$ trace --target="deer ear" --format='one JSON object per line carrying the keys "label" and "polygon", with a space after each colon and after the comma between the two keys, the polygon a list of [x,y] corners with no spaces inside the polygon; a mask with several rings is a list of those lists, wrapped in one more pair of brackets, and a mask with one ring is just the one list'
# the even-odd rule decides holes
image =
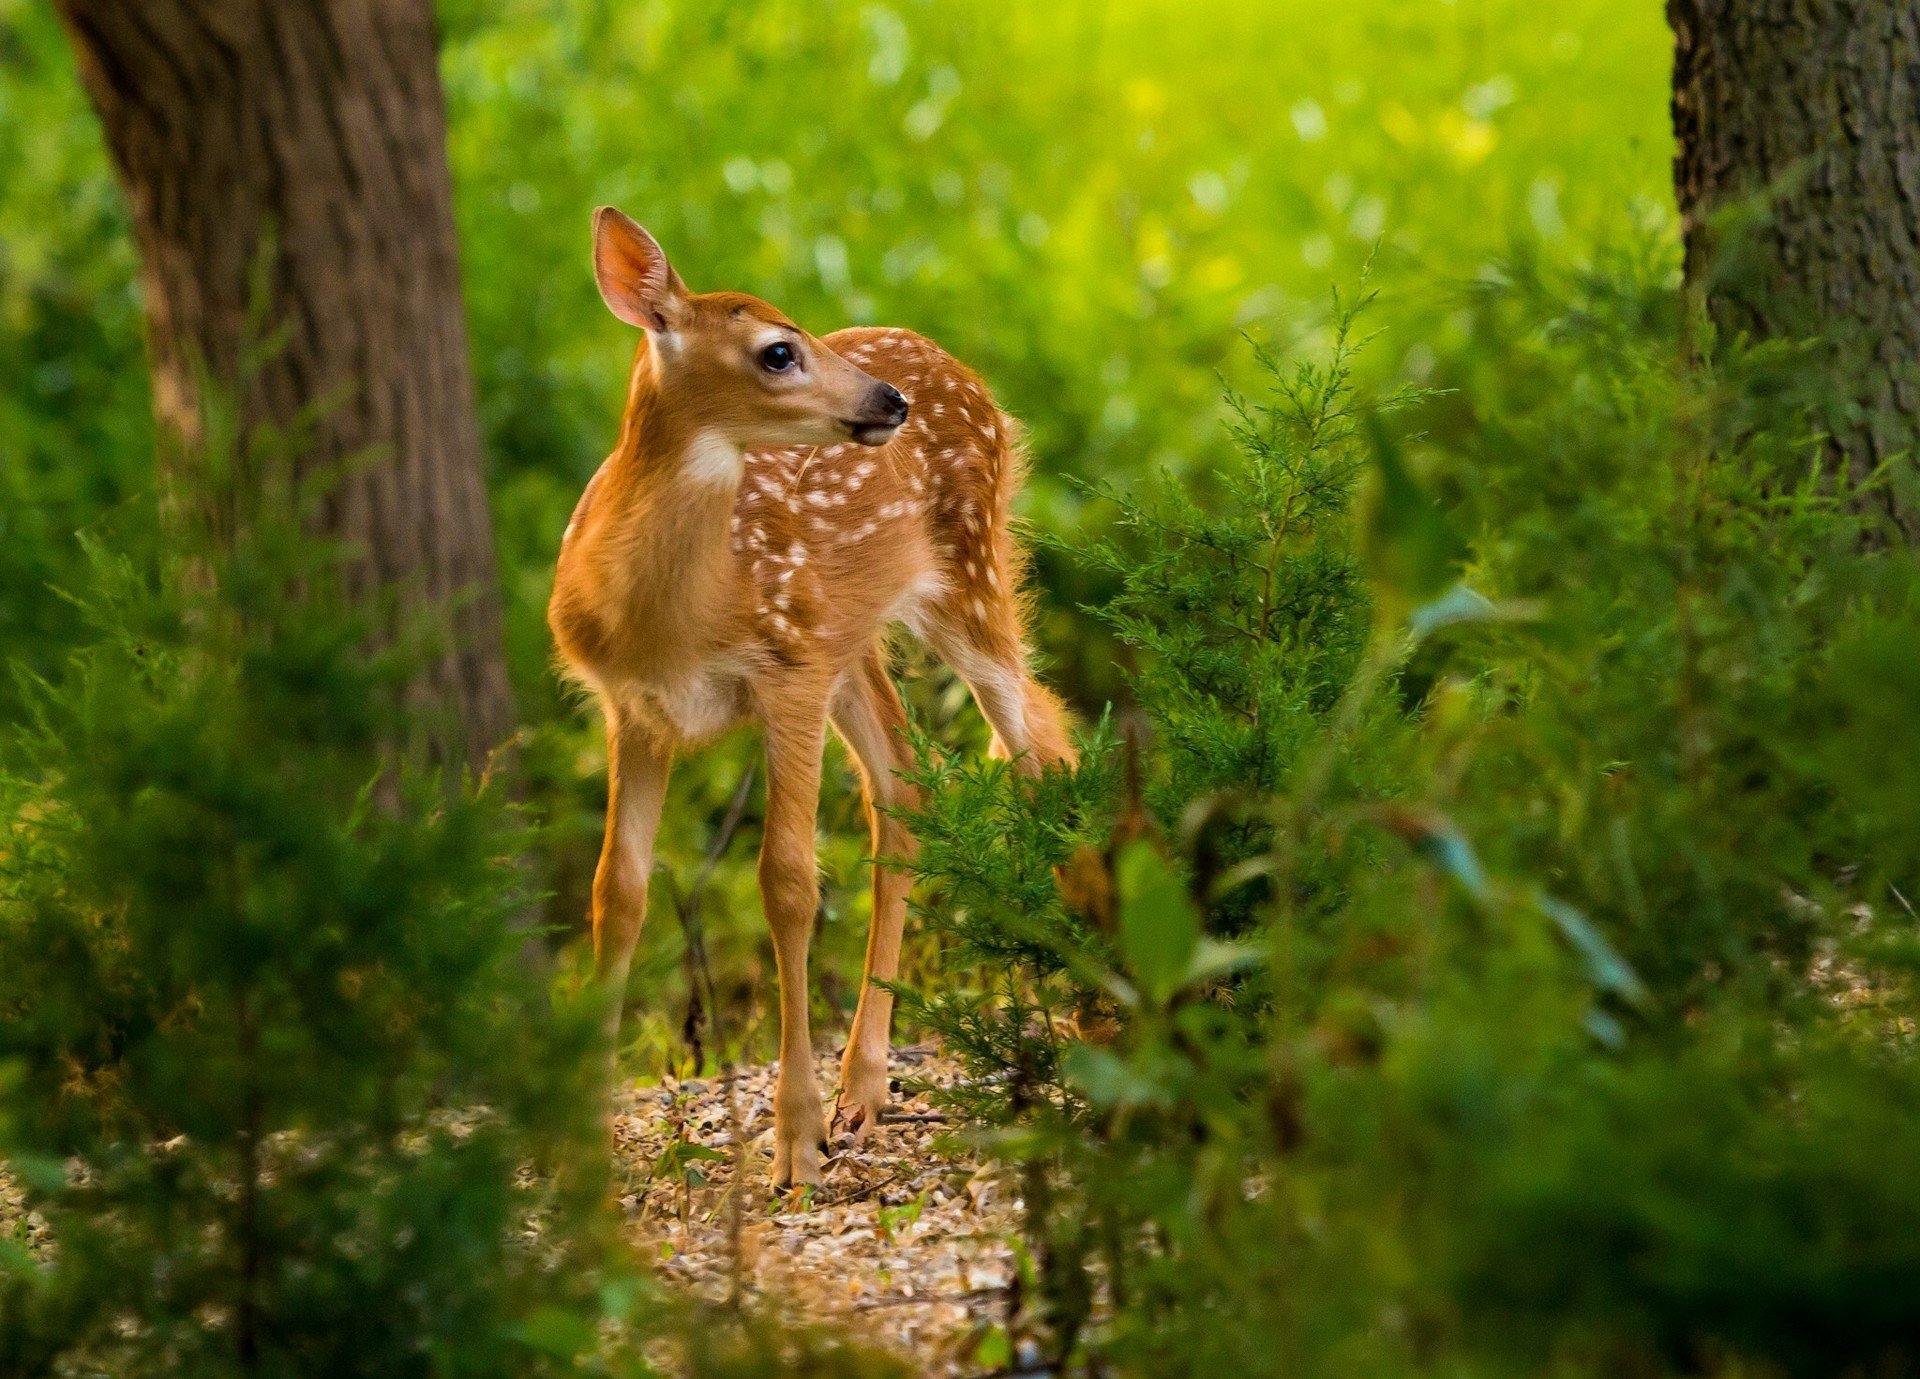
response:
{"label": "deer ear", "polygon": [[679,320],[686,290],[657,242],[645,229],[616,208],[602,205],[594,214],[594,269],[599,290],[610,311],[621,320],[651,332],[670,331]]}

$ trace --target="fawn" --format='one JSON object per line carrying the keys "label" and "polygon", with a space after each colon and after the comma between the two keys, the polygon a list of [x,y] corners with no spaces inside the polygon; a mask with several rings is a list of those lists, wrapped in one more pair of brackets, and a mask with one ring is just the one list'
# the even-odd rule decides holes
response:
{"label": "fawn", "polygon": [[886,1109],[892,994],[875,984],[896,978],[910,874],[884,861],[911,862],[915,843],[892,811],[914,806],[903,709],[889,675],[884,639],[893,623],[913,629],[963,678],[994,733],[994,749],[1029,774],[1073,757],[1060,703],[1030,676],[1020,593],[1022,558],[1009,530],[1009,504],[1022,474],[1015,430],[978,377],[927,339],[906,330],[853,328],[816,340],[767,303],[742,293],[689,293],[652,236],[621,212],[605,206],[594,217],[594,271],[603,300],[616,317],[642,329],[617,446],[586,487],[562,541],[548,620],[567,670],[596,694],[605,718],[609,766],[607,825],[591,898],[596,973],[609,999],[608,1034],[617,1034],[629,961],[643,921],[653,849],[672,757],[752,718],[764,731],[767,805],[758,880],[777,955],[781,1024],[772,1178],[780,1186],[818,1182],[829,1131],[813,1070],[806,960],[817,907],[816,821],[826,726],[830,719],[860,767],[874,856],[872,921],[858,1006],[842,1061],[835,1122],[863,1137]]}

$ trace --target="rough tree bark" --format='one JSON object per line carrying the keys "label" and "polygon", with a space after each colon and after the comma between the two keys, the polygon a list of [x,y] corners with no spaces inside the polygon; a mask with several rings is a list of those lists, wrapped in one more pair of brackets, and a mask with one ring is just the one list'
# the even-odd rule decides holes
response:
{"label": "rough tree bark", "polygon": [[[1891,457],[1920,450],[1920,0],[1667,0],[1675,42],[1672,113],[1676,139],[1674,179],[1683,226],[1686,276],[1720,329],[1765,338],[1819,331],[1834,340],[1838,383],[1865,411],[1834,425],[1833,460],[1857,480]],[[1910,541],[1920,540],[1920,487],[1911,457],[1896,466],[1891,485],[1872,496]],[[1771,190],[1764,213],[1744,228],[1733,263],[1722,265],[1711,216],[1717,208]]]}
{"label": "rough tree bark", "polygon": [[510,732],[513,715],[501,633],[496,569],[469,368],[432,0],[58,0],[129,205],[140,253],[158,420],[191,451],[204,432],[203,377],[226,389],[239,385],[256,264],[265,266],[264,308],[288,336],[237,392],[242,422],[286,425],[315,404],[322,405],[309,465],[361,458],[330,496],[321,522],[358,551],[354,573],[362,588],[395,584],[448,610],[451,648],[426,670],[422,690],[455,714],[465,756],[475,763]]}

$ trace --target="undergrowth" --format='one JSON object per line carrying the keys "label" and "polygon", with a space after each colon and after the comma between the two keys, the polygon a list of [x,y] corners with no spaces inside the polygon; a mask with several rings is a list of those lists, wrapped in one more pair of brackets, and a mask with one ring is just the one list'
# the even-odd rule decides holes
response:
{"label": "undergrowth", "polygon": [[1911,1373],[1919,1363],[1908,1301],[1920,1279],[1920,1196],[1886,1168],[1916,1151],[1914,810],[1920,798],[1920,729],[1910,720],[1920,597],[1912,553],[1880,541],[1826,474],[1792,347],[1724,343],[1695,366],[1682,356],[1668,269],[1658,253],[1556,275],[1523,258],[1472,297],[1476,343],[1414,396],[1362,398],[1350,372],[1360,302],[1336,306],[1323,361],[1268,361],[1272,397],[1235,405],[1238,460],[1206,489],[1108,487],[1115,535],[1082,551],[1121,591],[1094,610],[1132,653],[1136,721],[1090,735],[1077,776],[965,764],[920,741],[922,916],[971,980],[905,1005],[968,1059],[975,1077],[955,1107],[1022,1185],[1030,1268],[1023,1323],[1059,1368],[1094,1373]]}

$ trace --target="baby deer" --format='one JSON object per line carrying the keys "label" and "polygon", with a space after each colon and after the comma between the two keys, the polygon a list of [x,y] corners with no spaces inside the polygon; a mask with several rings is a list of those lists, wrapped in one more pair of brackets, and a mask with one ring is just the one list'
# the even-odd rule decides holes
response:
{"label": "baby deer", "polygon": [[[594,219],[594,266],[600,292],[614,316],[642,329],[618,445],[585,489],[562,542],[548,620],[568,670],[596,694],[605,717],[610,775],[605,840],[591,892],[594,950],[616,1034],[629,962],[643,919],[653,848],[672,756],[753,718],[765,734],[767,809],[758,878],[778,960],[781,1024],[773,1177],[778,1186],[818,1182],[829,1128],[812,1070],[806,961],[817,905],[816,817],[828,720],[860,763],[874,857],[911,860],[915,843],[890,810],[914,806],[903,709],[889,676],[883,639],[894,622],[912,628],[964,679],[995,734],[995,749],[1031,774],[1073,756],[1059,702],[1029,675],[1020,596],[1022,558],[1009,530],[1009,506],[1022,472],[1014,428],[978,377],[927,339],[902,329],[854,328],[818,340],[751,295],[689,293],[651,235],[615,208],[600,208]],[[842,1063],[835,1121],[863,1136],[886,1108],[892,995],[874,984],[896,978],[910,874],[875,861],[872,921],[858,1006]]]}

